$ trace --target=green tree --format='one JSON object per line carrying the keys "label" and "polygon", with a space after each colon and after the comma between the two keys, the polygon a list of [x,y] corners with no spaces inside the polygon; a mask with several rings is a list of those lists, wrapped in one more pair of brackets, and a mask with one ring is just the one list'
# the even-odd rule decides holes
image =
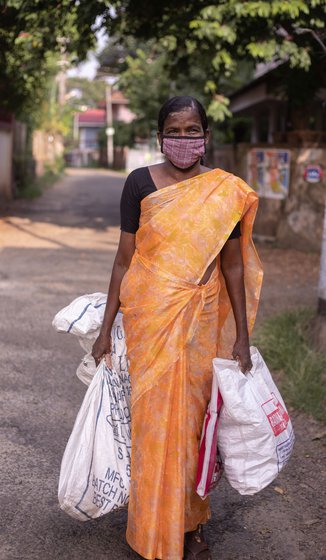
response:
{"label": "green tree", "polygon": [[100,25],[105,25],[107,18],[111,18],[109,2],[80,0],[76,1],[66,0],[59,0],[55,2],[49,2],[45,0],[7,0],[1,10],[0,25],[0,101],[1,107],[15,113],[18,117],[22,117],[26,120],[37,114],[39,106],[44,98],[53,69],[52,62],[56,57],[57,61],[64,53],[68,57],[81,60],[85,58],[88,50],[94,46],[96,41],[97,17],[101,16]]}
{"label": "green tree", "polygon": [[[173,61],[162,45],[152,39],[147,41],[138,41],[138,47],[134,38],[128,36],[123,45],[116,43],[117,39],[113,38],[104,50],[99,54],[100,74],[107,73],[118,77],[117,85],[125,94],[130,102],[130,107],[136,115],[137,119],[134,125],[136,136],[150,137],[151,132],[156,129],[158,111],[160,107],[167,98],[173,95],[189,94],[194,96],[207,106],[210,100],[210,92],[206,86],[207,78],[205,70],[199,65],[190,65],[188,73],[179,73],[174,71],[174,65]],[[252,76],[253,64],[243,62],[237,74],[221,80],[227,92],[231,91],[243,84]],[[221,112],[226,109],[222,105]]]}
{"label": "green tree", "polygon": [[[305,1],[301,0],[252,0],[245,1],[227,0],[213,4],[210,0],[177,1],[167,0],[161,3],[149,3],[145,0],[121,0],[116,7],[116,17],[108,23],[110,30],[119,36],[122,43],[129,34],[141,40],[153,39],[162,45],[172,63],[170,67],[170,76],[187,75],[192,67],[198,67],[206,72],[206,90],[211,96],[209,112],[215,120],[223,120],[228,114],[228,100],[222,88],[222,80],[236,74],[242,60],[250,60],[255,63],[261,61],[286,62],[291,69],[295,68],[304,72],[306,82],[314,75],[313,62],[318,62],[324,54],[323,49],[323,39],[325,31],[326,0]],[[315,89],[320,85],[314,81]]]}
{"label": "green tree", "polygon": [[90,80],[86,78],[74,77],[67,79],[66,84],[66,88],[68,93],[75,89],[80,91],[82,97],[70,98],[69,100],[69,104],[76,107],[78,109],[81,105],[85,105],[89,107],[97,107],[99,103],[104,102],[105,100],[105,84],[103,81],[95,80]]}

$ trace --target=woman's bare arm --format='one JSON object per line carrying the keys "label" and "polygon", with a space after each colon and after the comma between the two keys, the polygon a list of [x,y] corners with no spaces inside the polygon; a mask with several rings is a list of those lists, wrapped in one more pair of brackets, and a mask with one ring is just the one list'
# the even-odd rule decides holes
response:
{"label": "woman's bare arm", "polygon": [[108,298],[100,333],[92,348],[92,354],[96,362],[99,362],[103,355],[110,353],[111,347],[111,340],[110,336],[113,323],[120,306],[120,302],[119,298],[121,282],[130,265],[131,260],[135,250],[135,234],[124,232],[122,230],[121,234],[119,244],[112,271],[108,292]]}
{"label": "woman's bare arm", "polygon": [[239,238],[227,240],[221,252],[221,268],[225,281],[228,293],[231,303],[234,315],[236,326],[236,339],[233,351],[233,358],[239,358],[242,371],[245,372],[250,370],[252,366],[249,347],[249,339],[247,323],[246,304],[244,280],[244,269]]}

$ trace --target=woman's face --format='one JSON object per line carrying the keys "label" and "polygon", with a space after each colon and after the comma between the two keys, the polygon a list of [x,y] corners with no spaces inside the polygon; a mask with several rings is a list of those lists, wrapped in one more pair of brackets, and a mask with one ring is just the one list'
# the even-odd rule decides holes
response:
{"label": "woman's face", "polygon": [[200,117],[197,111],[192,108],[185,108],[184,110],[172,113],[169,114],[164,123],[163,133],[158,132],[157,135],[160,146],[162,143],[162,134],[168,136],[191,136],[196,137],[205,136],[205,142],[208,143],[208,132],[203,130],[203,129]]}

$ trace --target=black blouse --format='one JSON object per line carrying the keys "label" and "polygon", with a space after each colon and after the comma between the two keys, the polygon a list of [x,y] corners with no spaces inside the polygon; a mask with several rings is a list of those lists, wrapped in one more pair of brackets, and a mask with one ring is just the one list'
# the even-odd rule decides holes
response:
{"label": "black blouse", "polygon": [[[127,178],[122,193],[120,205],[121,227],[122,231],[135,234],[139,228],[139,224],[141,209],[141,201],[148,195],[157,190],[150,173],[148,167],[142,167],[132,171]],[[229,239],[241,237],[240,222],[238,222],[229,237]]]}

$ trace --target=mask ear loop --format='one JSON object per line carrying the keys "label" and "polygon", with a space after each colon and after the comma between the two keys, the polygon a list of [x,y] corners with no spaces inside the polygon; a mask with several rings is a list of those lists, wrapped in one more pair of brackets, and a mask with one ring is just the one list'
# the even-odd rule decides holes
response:
{"label": "mask ear loop", "polygon": [[[204,158],[207,152],[207,145],[205,140],[204,142],[205,152],[203,156],[200,159],[200,165],[205,165],[205,161]],[[205,139],[206,141],[206,138]]]}

